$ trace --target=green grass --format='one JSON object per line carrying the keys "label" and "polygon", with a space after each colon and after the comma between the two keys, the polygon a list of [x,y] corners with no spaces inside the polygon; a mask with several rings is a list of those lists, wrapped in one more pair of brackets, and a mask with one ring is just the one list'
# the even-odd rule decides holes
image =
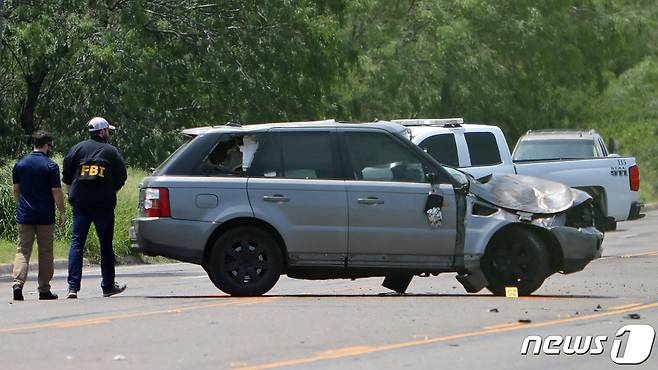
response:
{"label": "green grass", "polygon": [[[13,263],[17,248],[17,241],[0,240],[0,263]],[[55,240],[54,247],[54,259],[68,259],[69,243],[63,240]],[[38,248],[36,240],[33,245],[33,249],[30,262],[38,262]]]}

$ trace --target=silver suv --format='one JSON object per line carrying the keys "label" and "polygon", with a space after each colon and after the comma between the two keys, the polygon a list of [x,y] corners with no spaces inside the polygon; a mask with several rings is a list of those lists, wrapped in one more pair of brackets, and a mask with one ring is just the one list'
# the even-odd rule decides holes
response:
{"label": "silver suv", "polygon": [[403,293],[414,275],[428,276],[457,271],[457,278],[469,292],[477,292],[486,286],[493,294],[504,295],[506,287],[516,286],[520,295],[532,294],[554,272],[570,273],[581,270],[592,260],[600,256],[603,235],[592,226],[591,198],[585,193],[557,183],[526,176],[499,175],[477,180],[455,169],[441,165],[403,136],[405,128],[390,122],[355,124],[322,121],[241,126],[231,124],[182,131],[190,139],[140,184],[140,215],[132,221],[131,234],[132,246],[147,255],[160,255],[202,265],[215,285],[224,292],[238,296],[262,295],[272,288],[281,274],[303,279],[385,277],[383,286]]}

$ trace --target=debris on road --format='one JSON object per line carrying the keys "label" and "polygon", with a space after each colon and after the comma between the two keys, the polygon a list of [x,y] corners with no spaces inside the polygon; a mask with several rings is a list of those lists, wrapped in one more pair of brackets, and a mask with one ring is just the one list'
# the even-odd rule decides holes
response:
{"label": "debris on road", "polygon": [[493,313],[497,313],[499,312],[498,308],[491,308],[493,309],[489,309],[488,312]]}
{"label": "debris on road", "polygon": [[632,313],[628,315],[627,314],[627,318],[636,320],[641,318],[640,314]]}
{"label": "debris on road", "polygon": [[519,319],[518,322],[521,323],[530,323],[533,321],[530,319]]}

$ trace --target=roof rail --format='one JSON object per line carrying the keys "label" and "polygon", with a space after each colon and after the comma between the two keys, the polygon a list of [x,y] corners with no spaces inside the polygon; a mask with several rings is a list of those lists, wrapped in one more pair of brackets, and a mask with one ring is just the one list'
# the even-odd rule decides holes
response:
{"label": "roof rail", "polygon": [[592,129],[586,130],[587,129],[567,128],[560,128],[556,129],[550,129],[528,130],[525,134],[545,134],[568,133],[580,133],[581,135],[585,134],[592,135],[597,134],[596,130]]}
{"label": "roof rail", "polygon": [[431,126],[454,127],[461,127],[461,125],[465,123],[463,118],[446,118],[444,119],[399,119],[391,120],[391,122],[397,123],[406,126]]}

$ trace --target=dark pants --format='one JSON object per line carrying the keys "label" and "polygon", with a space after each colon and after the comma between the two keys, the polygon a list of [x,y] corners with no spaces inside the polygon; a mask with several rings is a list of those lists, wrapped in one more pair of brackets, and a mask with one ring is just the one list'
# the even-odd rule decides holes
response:
{"label": "dark pants", "polygon": [[102,281],[101,286],[104,292],[111,290],[115,282],[115,258],[112,244],[113,240],[114,218],[114,209],[94,210],[75,208],[73,210],[73,228],[68,263],[68,280],[69,290],[79,291],[80,289],[82,274],[83,250],[91,224],[94,223],[100,246],[100,262],[102,277]]}

